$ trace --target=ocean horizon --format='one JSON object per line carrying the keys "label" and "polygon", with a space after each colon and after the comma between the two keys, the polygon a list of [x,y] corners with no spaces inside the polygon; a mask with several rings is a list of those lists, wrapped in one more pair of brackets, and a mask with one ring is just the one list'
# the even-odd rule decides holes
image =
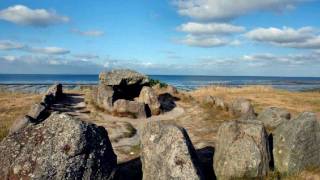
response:
{"label": "ocean horizon", "polygon": [[[254,85],[271,86],[278,89],[283,89],[293,91],[299,91],[316,89],[320,88],[320,77],[292,77],[270,76],[215,76],[193,75],[149,75],[152,79],[156,79],[176,87],[183,90],[193,90],[202,87],[211,85],[233,87]],[[61,83],[67,85],[93,85],[98,84],[98,74],[30,74],[0,74],[0,85],[48,85],[56,83]]]}

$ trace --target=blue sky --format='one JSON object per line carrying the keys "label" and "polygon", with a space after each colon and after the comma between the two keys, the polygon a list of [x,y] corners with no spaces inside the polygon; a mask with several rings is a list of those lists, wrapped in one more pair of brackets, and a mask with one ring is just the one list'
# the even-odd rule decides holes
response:
{"label": "blue sky", "polygon": [[122,0],[112,1],[82,1],[70,0],[66,1],[50,0],[35,1],[31,0],[18,1],[14,0],[0,1],[0,73],[81,74],[96,74],[100,71],[115,68],[130,68],[149,74],[181,74],[204,75],[248,75],[271,76],[320,76],[320,2],[316,0],[177,0],[165,0],[161,1],[147,0],[126,1]]}

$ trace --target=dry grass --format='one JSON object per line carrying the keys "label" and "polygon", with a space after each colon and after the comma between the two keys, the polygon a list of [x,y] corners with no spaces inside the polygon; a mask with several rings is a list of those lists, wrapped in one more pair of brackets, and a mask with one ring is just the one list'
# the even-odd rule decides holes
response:
{"label": "dry grass", "polygon": [[6,92],[0,92],[0,142],[8,133],[8,131],[14,120],[23,116],[26,115],[29,110],[31,105],[37,102],[41,102],[41,95],[37,94],[16,93]]}
{"label": "dry grass", "polygon": [[210,87],[201,88],[195,91],[190,92],[192,96],[198,99],[208,95],[222,97],[228,102],[230,102],[234,99],[240,97],[250,99],[255,107],[255,109],[258,113],[264,108],[269,106],[273,106],[285,108],[295,115],[301,112],[305,111],[309,111],[316,112],[320,118],[320,92],[292,92],[284,90],[273,89],[272,87],[264,86],[249,86],[240,88],[232,87],[224,87],[208,86]]}

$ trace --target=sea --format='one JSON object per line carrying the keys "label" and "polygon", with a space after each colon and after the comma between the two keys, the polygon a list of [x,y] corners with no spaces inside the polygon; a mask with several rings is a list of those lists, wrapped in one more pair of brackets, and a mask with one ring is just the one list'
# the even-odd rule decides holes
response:
{"label": "sea", "polygon": [[[204,76],[182,75],[149,75],[151,78],[156,79],[176,87],[183,90],[193,90],[202,87],[211,85],[216,86],[236,87],[256,85],[271,86],[275,88],[288,90],[293,91],[306,91],[311,90],[320,89],[320,77],[276,77],[254,76]],[[55,75],[33,74],[0,74],[0,86],[13,87],[20,88],[22,85],[28,87],[37,87],[34,89],[38,90],[42,88],[45,89],[49,85],[56,83],[61,83],[68,86],[90,85],[94,85],[98,84],[98,75]]]}

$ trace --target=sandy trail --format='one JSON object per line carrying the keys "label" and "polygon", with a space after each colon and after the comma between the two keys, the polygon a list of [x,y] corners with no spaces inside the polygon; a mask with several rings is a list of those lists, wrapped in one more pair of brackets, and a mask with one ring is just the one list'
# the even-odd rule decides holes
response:
{"label": "sandy trail", "polygon": [[96,110],[85,102],[85,94],[77,93],[66,94],[65,98],[53,105],[52,109],[55,111],[64,112],[80,120],[91,122],[100,126],[104,126],[107,131],[114,150],[118,157],[118,161],[121,163],[139,157],[140,147],[139,132],[148,121],[164,121],[177,124],[185,128],[196,148],[201,148],[214,145],[215,135],[219,126],[220,122],[212,123],[206,119],[206,114],[202,110],[197,103],[184,102],[180,101],[175,101],[176,106],[170,111],[160,115],[147,118],[139,118],[135,119],[124,117],[116,117]]}

